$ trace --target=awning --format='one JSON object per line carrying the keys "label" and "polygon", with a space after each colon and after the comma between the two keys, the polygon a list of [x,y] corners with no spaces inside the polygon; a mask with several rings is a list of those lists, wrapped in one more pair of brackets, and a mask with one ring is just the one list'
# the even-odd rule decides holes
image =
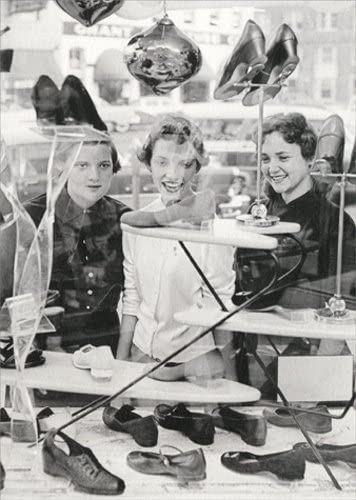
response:
{"label": "awning", "polygon": [[202,66],[200,70],[194,77],[189,80],[191,82],[208,82],[214,79],[215,75],[212,69],[208,63],[207,64],[206,58],[203,57],[203,61]]}
{"label": "awning", "polygon": [[123,54],[119,50],[113,49],[108,49],[103,52],[98,58],[94,70],[94,81],[99,82],[110,80],[130,80],[131,78],[123,58]]}
{"label": "awning", "polygon": [[35,82],[41,74],[45,74],[52,78],[55,83],[59,85],[61,84],[63,78],[60,70],[54,59],[54,55],[52,51],[38,50],[29,50],[15,49],[14,52],[11,70],[8,77],[12,80],[23,80]]}

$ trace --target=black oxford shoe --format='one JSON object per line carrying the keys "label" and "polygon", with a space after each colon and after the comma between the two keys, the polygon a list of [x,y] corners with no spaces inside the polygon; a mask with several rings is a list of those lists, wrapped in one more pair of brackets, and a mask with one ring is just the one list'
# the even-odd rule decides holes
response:
{"label": "black oxford shoe", "polygon": [[328,178],[328,173],[337,174],[342,174],[344,169],[343,160],[344,154],[345,134],[343,121],[340,116],[335,114],[328,117],[324,122],[318,136],[314,162],[313,165],[313,171],[320,172],[324,178],[325,181],[334,183],[337,179],[333,178]]}

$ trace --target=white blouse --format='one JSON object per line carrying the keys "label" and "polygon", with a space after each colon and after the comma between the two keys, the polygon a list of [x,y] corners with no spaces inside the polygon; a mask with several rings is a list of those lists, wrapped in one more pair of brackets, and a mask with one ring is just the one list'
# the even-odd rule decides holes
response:
{"label": "white blouse", "polygon": [[[142,351],[148,355],[159,360],[167,356],[202,331],[203,327],[191,327],[176,322],[173,317],[176,312],[183,311],[195,305],[209,302],[216,304],[215,300],[185,254],[177,241],[152,238],[130,234],[123,232],[125,287],[123,297],[123,314],[133,315],[138,318],[132,342]],[[231,308],[231,298],[234,291],[235,274],[232,268],[234,248],[225,246],[195,243],[185,243],[188,249],[224,303]],[[202,353],[210,350],[214,345],[213,335],[211,332],[173,359],[178,362],[186,361]],[[145,211],[157,211],[165,208],[160,198],[144,208]]]}

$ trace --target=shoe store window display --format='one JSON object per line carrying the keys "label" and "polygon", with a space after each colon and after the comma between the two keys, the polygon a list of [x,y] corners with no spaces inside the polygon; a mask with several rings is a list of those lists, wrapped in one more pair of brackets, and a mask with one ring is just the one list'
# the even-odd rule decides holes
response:
{"label": "shoe store window display", "polygon": [[[178,324],[173,318],[175,313],[197,304],[216,303],[209,291],[187,257],[177,241],[123,233],[125,287],[123,298],[123,313],[117,358],[140,362],[152,362],[163,359],[197,335],[202,328]],[[188,220],[199,212],[199,207],[208,212],[216,208],[210,192],[194,193],[192,186],[196,173],[208,163],[208,156],[204,147],[201,131],[184,115],[168,114],[156,119],[144,144],[138,153],[138,157],[152,174],[153,181],[159,192],[159,197],[142,210],[125,214],[122,218],[123,223],[140,226],[167,225],[175,219]],[[233,247],[192,243],[186,246],[225,305],[229,308],[234,288],[235,274],[233,270]],[[224,331],[209,334],[176,356],[173,360],[177,365],[172,372],[174,379],[179,379],[179,369],[183,378],[185,364],[193,359],[201,357],[219,347],[226,346],[221,350],[224,360],[226,378],[236,378],[235,369],[229,355],[232,337],[231,332]]]}
{"label": "shoe store window display", "polygon": [[[120,168],[117,151],[108,134],[103,134],[100,140],[84,141],[77,158],[70,171],[67,183],[57,199],[55,208],[53,256],[53,264],[50,288],[60,291],[57,305],[64,307],[64,312],[58,338],[48,335],[46,348],[52,350],[64,350],[70,353],[87,344],[100,345],[109,345],[115,353],[120,329],[117,308],[123,286],[123,268],[122,235],[120,225],[121,215],[130,209],[119,201],[107,196],[112,177]],[[106,126],[101,120],[87,91],[79,79],[70,75],[65,80],[60,91],[48,77],[42,76],[34,87],[33,96],[38,121],[42,121],[45,125],[66,124],[71,125],[88,124],[97,129],[106,132]],[[46,206],[46,193],[30,201],[25,207],[37,226],[40,222]],[[53,106],[48,105],[49,95]],[[59,108],[54,103],[59,102]]]}
{"label": "shoe store window display", "polygon": [[[289,283],[303,276],[310,276],[309,272],[314,268],[315,279],[335,275],[336,266],[339,207],[328,200],[328,190],[311,175],[312,167],[317,145],[317,137],[312,127],[303,115],[298,113],[272,115],[264,120],[262,132],[262,170],[265,182],[264,191],[267,197],[264,201],[269,215],[276,215],[283,221],[296,222],[300,224],[301,230],[296,236],[305,244],[307,251],[310,247],[314,253],[309,253],[299,274],[291,277]],[[262,287],[264,280],[268,278],[269,263],[265,261],[252,261],[248,251],[243,250],[238,252],[235,264],[237,270],[243,269],[245,274],[240,274],[237,290],[251,286]],[[345,212],[344,219],[344,271],[355,268],[355,252],[352,245],[346,243],[356,241],[356,227],[351,217]],[[315,351],[321,348],[323,341],[316,347],[295,339],[286,349],[285,354],[306,354],[306,349],[310,354],[310,348]],[[329,354],[341,354],[345,343],[333,341]],[[282,291],[269,297],[263,305],[269,305],[280,300]],[[328,292],[333,295],[334,289]],[[315,262],[315,248],[317,254]],[[309,303],[304,307],[310,307]]]}

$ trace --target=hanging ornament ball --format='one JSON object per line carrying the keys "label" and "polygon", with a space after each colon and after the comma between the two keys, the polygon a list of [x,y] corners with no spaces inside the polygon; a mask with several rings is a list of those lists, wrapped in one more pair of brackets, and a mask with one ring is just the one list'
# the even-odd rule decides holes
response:
{"label": "hanging ornament ball", "polygon": [[165,95],[188,80],[200,70],[202,63],[202,57],[201,52],[197,44],[190,39],[174,25],[174,23],[166,15],[152,27],[147,30],[137,34],[132,37],[129,42],[125,52],[125,59],[129,72],[153,92],[157,95]]}
{"label": "hanging ornament ball", "polygon": [[125,0],[55,0],[59,7],[61,7],[65,12],[85,26],[89,27],[118,11],[124,4]]}

